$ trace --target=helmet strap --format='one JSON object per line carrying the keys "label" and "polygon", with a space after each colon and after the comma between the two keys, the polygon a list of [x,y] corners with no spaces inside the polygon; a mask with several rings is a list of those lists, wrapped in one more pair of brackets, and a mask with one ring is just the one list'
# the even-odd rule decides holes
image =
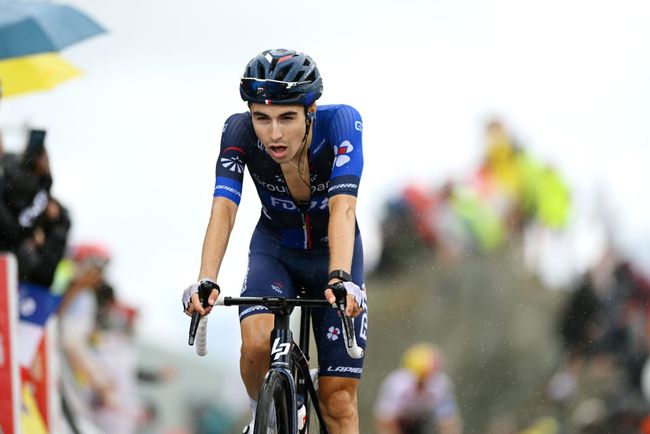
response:
{"label": "helmet strap", "polygon": [[306,144],[313,118],[313,113],[308,110],[307,106],[305,106],[306,125],[306,129],[305,134],[303,138],[303,145]]}
{"label": "helmet strap", "polygon": [[[301,172],[300,166],[302,163],[302,155],[306,148],[306,145],[308,138],[312,122],[313,114],[308,111],[307,107],[305,107],[306,123],[306,127],[305,134],[302,140],[302,145],[299,156],[299,160],[297,168],[299,173],[300,174],[304,173],[304,168]],[[302,176],[301,179],[302,181]]]}

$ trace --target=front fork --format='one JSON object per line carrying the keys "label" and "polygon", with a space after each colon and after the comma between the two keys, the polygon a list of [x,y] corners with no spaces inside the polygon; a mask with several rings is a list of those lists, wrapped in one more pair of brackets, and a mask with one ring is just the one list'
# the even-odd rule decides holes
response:
{"label": "front fork", "polygon": [[270,341],[271,347],[270,366],[270,370],[279,372],[287,378],[287,382],[289,389],[286,395],[288,400],[290,415],[290,433],[298,433],[297,414],[297,407],[296,396],[293,392],[295,387],[294,380],[291,370],[291,356],[294,345],[292,332],[289,328],[289,314],[285,315],[275,315],[274,328],[271,333]]}

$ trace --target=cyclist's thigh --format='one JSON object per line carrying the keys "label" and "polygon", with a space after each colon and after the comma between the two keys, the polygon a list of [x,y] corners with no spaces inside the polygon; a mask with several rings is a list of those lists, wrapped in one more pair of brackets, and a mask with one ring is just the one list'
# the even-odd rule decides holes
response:
{"label": "cyclist's thigh", "polygon": [[241,335],[243,348],[252,349],[258,349],[266,354],[269,352],[265,349],[269,346],[269,337],[273,328],[274,322],[274,316],[269,313],[265,314],[252,314],[248,316],[240,322]]}
{"label": "cyclist's thigh", "polygon": [[[296,290],[287,267],[278,259],[279,252],[271,246],[268,245],[271,241],[262,236],[256,234],[251,242],[251,247],[246,277],[242,287],[241,296],[246,297],[277,296],[275,297],[295,297]],[[240,306],[239,311],[240,322],[250,316],[258,314],[269,314],[270,312],[266,307],[260,306]]]}

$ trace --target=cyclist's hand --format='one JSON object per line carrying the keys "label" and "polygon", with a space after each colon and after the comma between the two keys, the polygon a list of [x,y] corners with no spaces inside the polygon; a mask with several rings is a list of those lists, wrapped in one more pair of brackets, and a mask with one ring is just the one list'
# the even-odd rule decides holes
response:
{"label": "cyclist's hand", "polygon": [[[355,318],[364,311],[361,306],[362,299],[365,298],[362,290],[357,285],[352,282],[341,282],[343,285],[347,293],[346,298],[346,316]],[[334,305],[336,302],[336,297],[332,289],[328,287],[325,291],[324,294],[327,301]],[[338,282],[335,280],[330,282],[330,284]]]}
{"label": "cyclist's hand", "polygon": [[[193,312],[198,311],[202,316],[209,314],[212,309],[212,307],[216,302],[219,295],[219,288],[214,281],[207,279],[202,279],[202,280],[191,285],[187,288],[184,291],[182,299],[184,311],[188,316],[192,316]],[[199,292],[199,288],[202,283],[209,284],[212,289],[208,298],[208,306],[204,307],[200,301]]]}

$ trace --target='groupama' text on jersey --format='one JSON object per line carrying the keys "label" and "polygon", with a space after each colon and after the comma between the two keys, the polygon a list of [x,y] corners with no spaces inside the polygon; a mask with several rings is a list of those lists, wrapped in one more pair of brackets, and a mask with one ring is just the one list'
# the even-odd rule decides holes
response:
{"label": "'groupama' text on jersey", "polygon": [[327,230],[329,217],[328,198],[338,194],[357,195],[363,166],[362,141],[362,121],[360,115],[353,107],[345,105],[326,105],[318,107],[313,124],[312,142],[308,153],[311,193],[309,204],[297,204],[291,196],[279,164],[270,157],[255,135],[250,112],[233,114],[226,122],[223,129],[220,154],[217,161],[214,197],[225,197],[238,204],[241,198],[244,167],[247,167],[261,200],[262,210],[258,225],[276,235],[282,244],[287,247],[303,249],[325,249],[328,245]]}

